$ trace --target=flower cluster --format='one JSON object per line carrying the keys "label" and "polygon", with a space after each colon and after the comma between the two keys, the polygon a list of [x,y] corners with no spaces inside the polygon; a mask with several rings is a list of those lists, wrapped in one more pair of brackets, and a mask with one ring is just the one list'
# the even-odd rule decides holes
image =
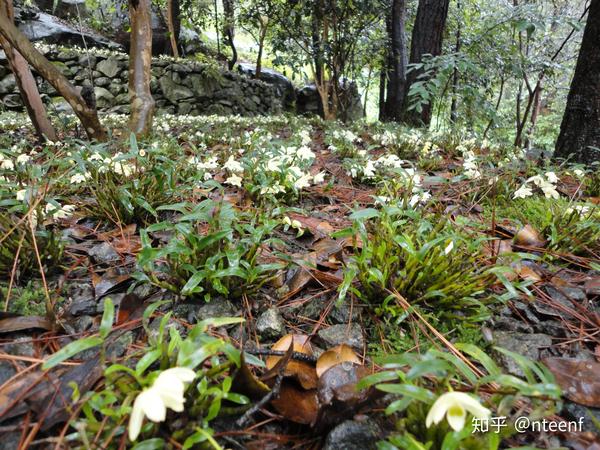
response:
{"label": "flower cluster", "polygon": [[556,189],[556,183],[560,180],[554,172],[546,172],[545,177],[541,175],[536,175],[527,179],[513,195],[513,199],[522,198],[526,198],[533,195],[533,189],[532,185],[537,186],[544,194],[546,198],[551,198],[558,199],[560,195]]}

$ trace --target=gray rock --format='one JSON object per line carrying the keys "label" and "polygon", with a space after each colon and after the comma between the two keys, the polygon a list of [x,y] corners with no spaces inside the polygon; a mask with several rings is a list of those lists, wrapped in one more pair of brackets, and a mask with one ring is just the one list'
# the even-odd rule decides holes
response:
{"label": "gray rock", "polygon": [[121,69],[119,65],[119,61],[114,58],[109,58],[99,62],[96,66],[96,70],[102,73],[109,78],[113,78],[119,73]]}
{"label": "gray rock", "polygon": [[570,401],[566,399],[563,408],[563,412],[567,413],[571,420],[575,420],[577,421],[583,418],[582,423],[582,430],[576,430],[586,432],[598,433],[598,430],[594,423],[594,419],[598,422],[600,419],[600,409],[596,408],[586,407]]}
{"label": "gray rock", "polygon": [[4,94],[11,93],[15,92],[16,88],[16,83],[14,74],[11,73],[5,77],[1,80],[0,81],[0,94]]}
{"label": "gray rock", "polygon": [[[291,108],[296,98],[296,95],[294,87],[291,81],[284,75],[274,70],[267,68],[261,68],[260,81],[273,85],[276,91],[276,95],[283,99],[282,102],[286,109]],[[256,66],[252,64],[240,63],[238,66],[238,70],[243,74],[252,77],[254,77],[256,73]]]}
{"label": "gray rock", "polygon": [[[526,357],[534,361],[538,360],[543,356],[544,350],[552,345],[552,339],[549,335],[538,333],[534,334],[530,334],[507,331],[496,331],[493,333],[495,345]],[[522,377],[524,374],[518,365],[513,359],[502,354],[498,354],[499,360],[509,373]]]}
{"label": "gray rock", "polygon": [[[18,27],[30,41],[38,41],[42,40],[49,43],[54,43],[62,45],[75,45],[84,46],[84,41],[87,46],[118,49],[121,48],[118,44],[94,33],[84,32],[70,26],[56,17],[41,11],[35,11],[27,15],[27,19],[20,22]],[[19,16],[23,8],[15,8],[15,15]]]}
{"label": "gray rock", "polygon": [[322,450],[373,450],[377,448],[377,442],[380,438],[381,434],[381,428],[373,421],[368,419],[364,421],[347,420],[343,422],[330,431],[326,439]]}
{"label": "gray rock", "polygon": [[273,339],[282,336],[285,332],[285,325],[280,313],[276,307],[271,307],[260,315],[256,323],[256,329],[258,334],[265,339]]}
{"label": "gray rock", "polygon": [[100,87],[104,87],[110,85],[111,81],[111,79],[107,77],[99,77],[98,79],[97,77],[94,81],[95,86]]}
{"label": "gray rock", "polygon": [[2,360],[0,360],[0,385],[2,385],[9,379],[14,375],[16,374],[16,371],[13,365],[10,361]]}
{"label": "gray rock", "polygon": [[318,335],[319,338],[322,342],[325,348],[330,348],[342,344],[346,344],[358,350],[362,350],[364,346],[364,339],[361,328],[356,322],[351,324],[343,324],[333,325],[327,328],[319,330]]}
{"label": "gray rock", "polygon": [[179,85],[172,79],[170,75],[166,75],[161,77],[159,81],[160,88],[163,94],[168,100],[174,104],[178,104],[182,100],[191,98],[195,95],[190,89],[184,86]]}
{"label": "gray rock", "polygon": [[35,357],[35,351],[31,336],[24,335],[20,335],[17,337],[13,337],[11,341],[3,346],[3,351],[8,354],[13,355],[23,356],[30,357]]}
{"label": "gray rock", "polygon": [[[112,246],[107,242],[103,242],[92,247],[88,252],[89,257],[93,259],[94,262],[102,264],[109,264],[114,262],[120,260],[120,258],[118,254]],[[101,88],[95,88],[98,89],[103,89]]]}
{"label": "gray rock", "polygon": [[195,315],[197,321],[220,317],[234,317],[238,315],[237,312],[232,303],[225,299],[217,298],[199,307]]}
{"label": "gray rock", "polygon": [[0,441],[0,450],[14,450],[18,448],[21,440],[21,431],[13,431],[9,432],[3,432]]}

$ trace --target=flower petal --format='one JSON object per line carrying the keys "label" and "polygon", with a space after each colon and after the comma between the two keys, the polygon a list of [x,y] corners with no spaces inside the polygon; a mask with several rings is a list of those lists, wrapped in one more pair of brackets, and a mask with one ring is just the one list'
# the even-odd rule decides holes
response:
{"label": "flower petal", "polygon": [[426,420],[426,426],[429,428],[432,424],[436,424],[440,423],[447,411],[449,407],[451,407],[452,402],[448,398],[448,393],[441,396],[435,401],[427,415]]}
{"label": "flower petal", "polygon": [[459,403],[455,403],[451,408],[449,408],[446,416],[448,423],[453,430],[457,431],[461,431],[464,427],[466,419],[466,411]]}
{"label": "flower petal", "polygon": [[136,402],[139,402],[141,408],[149,419],[154,422],[161,422],[165,420],[166,416],[166,407],[159,391],[153,388],[151,388],[144,391],[136,397]]}

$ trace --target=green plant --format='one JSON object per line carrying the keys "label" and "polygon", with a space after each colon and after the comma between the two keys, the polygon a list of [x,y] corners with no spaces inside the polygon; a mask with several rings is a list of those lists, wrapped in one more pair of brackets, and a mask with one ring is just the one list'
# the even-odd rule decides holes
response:
{"label": "green plant", "polygon": [[[270,235],[279,222],[258,216],[248,217],[236,212],[230,203],[206,200],[194,206],[182,204],[160,207],[159,210],[169,210],[181,213],[175,224],[168,222],[160,222],[141,232],[142,250],[139,255],[139,263],[145,272],[138,274],[138,279],[145,281],[185,296],[202,297],[207,301],[216,295],[226,295],[237,297],[260,288],[280,265],[261,261],[261,249],[271,241]],[[158,231],[172,233],[172,237],[168,243],[162,247],[154,246],[150,238],[150,233]]]}
{"label": "green plant", "polygon": [[[179,442],[185,450],[206,442],[210,448],[221,449],[214,436],[209,423],[218,416],[228,413],[222,409],[222,401],[244,406],[248,403],[248,399],[231,391],[232,379],[228,373],[240,364],[240,351],[227,341],[208,334],[208,328],[243,322],[241,318],[216,318],[197,323],[184,338],[174,327],[170,327],[171,312],[160,318],[157,332],[153,332],[149,326],[150,317],[165,302],[157,302],[148,307],[143,315],[143,325],[149,337],[149,345],[127,364],[112,364],[105,370],[103,388],[97,392],[90,392],[80,399],[75,391],[75,400],[81,402],[81,412],[71,424],[76,431],[71,438],[85,445],[95,438],[103,443],[103,448],[112,449],[121,448],[125,440],[127,421],[131,414],[135,398],[153,384],[161,373],[171,368],[182,368],[196,372],[193,382],[185,391],[185,415],[181,415],[183,422],[145,420],[137,445],[146,448],[164,448],[168,441],[163,438],[166,430],[172,441]],[[259,365],[263,363],[248,354],[246,360]]]}
{"label": "green plant", "polygon": [[[385,413],[396,417],[396,432],[379,444],[379,449],[432,449],[463,449],[494,450],[498,448],[501,440],[515,433],[513,420],[522,414],[521,403],[526,400],[532,411],[527,415],[533,421],[552,414],[556,409],[561,393],[551,372],[542,365],[503,349],[495,349],[514,359],[525,375],[523,379],[504,373],[489,356],[473,344],[456,344],[457,348],[473,360],[476,364],[452,353],[432,349],[424,354],[407,353],[380,358],[377,362],[383,366],[384,371],[368,376],[360,382],[358,388],[375,385],[378,390],[398,396],[387,406]],[[445,420],[438,424],[426,424],[426,418],[435,401],[442,394],[449,391],[472,392],[485,395],[485,404],[493,411],[491,421],[495,417],[503,422],[496,430],[492,425],[488,432],[476,432],[476,421],[467,420],[462,429],[454,431]]]}
{"label": "green plant", "polygon": [[485,291],[495,280],[493,273],[479,254],[479,248],[484,239],[460,234],[446,218],[438,216],[427,216],[420,212],[393,205],[385,205],[380,209],[366,209],[357,211],[350,216],[355,222],[352,228],[342,232],[339,236],[357,236],[361,241],[355,240],[355,253],[348,265],[345,279],[340,290],[342,298],[356,278],[360,283],[361,289],[352,289],[356,295],[395,314],[402,313],[390,302],[394,299],[389,294],[396,290],[413,305],[420,305],[447,316],[475,322],[486,317],[486,306],[493,298]]}

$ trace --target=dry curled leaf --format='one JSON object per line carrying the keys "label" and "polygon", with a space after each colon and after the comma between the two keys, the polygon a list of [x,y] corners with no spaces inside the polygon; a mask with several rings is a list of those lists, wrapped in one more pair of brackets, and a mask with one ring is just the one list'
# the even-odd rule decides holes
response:
{"label": "dry curled leaf", "polygon": [[[296,379],[304,389],[314,389],[317,385],[317,376],[315,368],[309,363],[292,359],[287,365],[284,374],[287,377],[291,377]],[[293,352],[301,353],[313,356],[313,351],[307,336],[297,334],[293,335],[289,334],[282,338],[273,345],[272,350],[279,351],[287,351],[293,340]],[[269,356],[266,361],[266,366],[269,371],[280,361],[281,356]]]}
{"label": "dry curled leaf", "polygon": [[341,344],[321,354],[316,363],[316,372],[318,377],[321,377],[325,371],[334,366],[343,362],[347,362],[359,364],[361,363],[360,359],[351,347],[345,344]]}
{"label": "dry curled leaf", "polygon": [[556,358],[547,358],[542,361],[554,375],[557,383],[561,388],[565,397],[572,401],[585,406],[592,407],[600,407],[600,379],[598,375],[600,372],[600,363],[592,361],[580,360],[568,358],[554,357]]}
{"label": "dry curled leaf", "polygon": [[515,245],[525,246],[529,247],[542,248],[545,246],[546,242],[538,231],[534,229],[531,225],[527,224],[517,232],[514,238]]}

